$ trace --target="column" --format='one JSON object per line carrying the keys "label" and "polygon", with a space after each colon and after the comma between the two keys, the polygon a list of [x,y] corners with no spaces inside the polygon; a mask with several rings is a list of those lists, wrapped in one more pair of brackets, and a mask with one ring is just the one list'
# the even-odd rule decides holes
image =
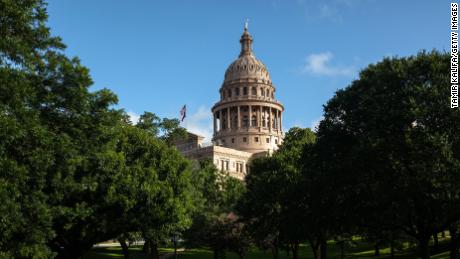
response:
{"label": "column", "polygon": [[272,130],[272,125],[271,121],[272,117],[272,109],[273,108],[269,107],[268,122],[269,132],[273,131]]}
{"label": "column", "polygon": [[248,124],[250,128],[252,125],[251,126],[252,122],[252,106],[250,105],[248,105],[249,112],[248,116],[249,114],[249,120]]}
{"label": "column", "polygon": [[227,127],[230,131],[231,129],[231,120],[230,107],[228,107],[227,110],[227,123],[228,127]]}
{"label": "column", "polygon": [[281,111],[277,110],[277,130],[280,131],[280,122],[279,124],[280,118],[279,120],[280,116],[280,112]]}
{"label": "column", "polygon": [[241,127],[241,117],[240,110],[240,106],[237,106],[237,128],[240,129]]}
{"label": "column", "polygon": [[222,114],[222,110],[219,110],[219,131],[223,130],[222,129],[223,123]]}
{"label": "column", "polygon": [[280,132],[282,132],[282,113],[280,110]]}
{"label": "column", "polygon": [[217,121],[216,114],[214,111],[213,116],[213,125],[214,133],[216,133],[217,129],[217,127],[216,129],[217,123],[216,124]]}
{"label": "column", "polygon": [[278,110],[275,109],[274,114],[274,123],[275,125],[274,130],[278,131]]}
{"label": "column", "polygon": [[260,105],[259,108],[259,119],[258,126],[261,127],[262,127],[262,105]]}

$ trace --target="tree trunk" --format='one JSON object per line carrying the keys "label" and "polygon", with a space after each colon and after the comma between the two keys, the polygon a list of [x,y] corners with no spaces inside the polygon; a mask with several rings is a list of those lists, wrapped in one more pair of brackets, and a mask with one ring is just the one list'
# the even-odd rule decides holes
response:
{"label": "tree trunk", "polygon": [[391,233],[390,248],[390,258],[393,259],[395,258],[394,240],[393,233]]}
{"label": "tree trunk", "polygon": [[430,236],[423,236],[418,238],[419,244],[419,254],[421,259],[429,259],[430,257],[430,249],[429,244]]}
{"label": "tree trunk", "polygon": [[376,256],[380,256],[380,251],[379,244],[378,241],[375,245],[374,249],[375,249],[374,255]]}
{"label": "tree trunk", "polygon": [[159,257],[158,242],[156,241],[151,241],[151,253],[152,259],[159,259]]}
{"label": "tree trunk", "polygon": [[322,259],[326,259],[327,257],[327,242],[326,240],[322,240],[320,243],[320,258]]}
{"label": "tree trunk", "polygon": [[341,259],[344,259],[345,254],[344,251],[344,241],[341,241],[340,243],[341,255]]}
{"label": "tree trunk", "polygon": [[146,256],[147,254],[147,257],[151,257],[150,241],[146,239],[145,240],[143,247],[143,251]]}
{"label": "tree trunk", "polygon": [[437,233],[433,235],[434,247],[435,251],[436,250],[438,249],[439,241],[438,237],[438,233]]}
{"label": "tree trunk", "polygon": [[321,259],[321,253],[320,249],[321,247],[321,243],[317,240],[311,240],[309,241],[310,243],[311,248],[313,252],[313,254],[315,259]]}
{"label": "tree trunk", "polygon": [[273,257],[273,259],[279,259],[278,246],[275,244],[274,244],[271,249]]}
{"label": "tree trunk", "polygon": [[122,253],[123,253],[125,259],[130,259],[129,250],[129,248],[127,244],[125,239],[121,238],[119,238],[118,241],[119,242],[122,249]]}
{"label": "tree trunk", "polygon": [[449,230],[451,238],[450,245],[450,249],[449,247],[450,253],[450,259],[460,259],[459,251],[460,245],[460,232],[458,228],[459,227],[452,226]]}
{"label": "tree trunk", "polygon": [[292,245],[292,249],[293,259],[298,259],[298,253],[299,243],[298,241],[294,241],[294,243]]}
{"label": "tree trunk", "polygon": [[174,259],[177,259],[177,236],[175,235],[173,240],[174,246]]}

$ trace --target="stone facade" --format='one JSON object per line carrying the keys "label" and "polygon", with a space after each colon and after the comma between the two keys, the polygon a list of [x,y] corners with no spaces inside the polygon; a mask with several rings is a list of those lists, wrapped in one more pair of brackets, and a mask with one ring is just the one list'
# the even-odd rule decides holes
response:
{"label": "stone facade", "polygon": [[226,69],[224,81],[220,89],[220,99],[212,108],[214,132],[211,146],[203,144],[203,137],[190,133],[187,141],[178,142],[176,146],[186,157],[199,160],[204,159],[211,159],[218,168],[239,179],[244,179],[250,160],[259,156],[270,155],[283,141],[282,121],[283,105],[275,99],[276,88],[272,83],[266,66],[256,58],[252,50],[253,39],[246,27],[240,40],[241,50],[239,57]]}

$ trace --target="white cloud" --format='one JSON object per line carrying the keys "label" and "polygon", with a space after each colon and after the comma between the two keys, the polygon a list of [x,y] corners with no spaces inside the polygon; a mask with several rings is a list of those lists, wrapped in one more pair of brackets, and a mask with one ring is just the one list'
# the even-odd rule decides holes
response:
{"label": "white cloud", "polygon": [[133,124],[137,124],[137,123],[139,120],[140,119],[140,115],[132,111],[128,111],[127,114],[130,118],[130,119]]}
{"label": "white cloud", "polygon": [[316,132],[318,129],[318,127],[320,123],[324,118],[322,115],[321,117],[315,120],[311,121],[310,129]]}
{"label": "white cloud", "polygon": [[334,76],[342,75],[343,76],[348,76],[354,73],[354,67],[334,67],[330,65],[330,62],[333,58],[333,54],[330,52],[324,52],[322,53],[314,53],[309,55],[306,59],[306,64],[303,66],[302,71],[304,73],[309,73],[321,75]]}
{"label": "white cloud", "polygon": [[212,114],[210,109],[204,106],[200,106],[196,112],[192,114],[188,113],[184,121],[182,126],[188,130],[188,131],[205,137],[204,141],[209,142],[211,141],[213,132],[212,118]]}

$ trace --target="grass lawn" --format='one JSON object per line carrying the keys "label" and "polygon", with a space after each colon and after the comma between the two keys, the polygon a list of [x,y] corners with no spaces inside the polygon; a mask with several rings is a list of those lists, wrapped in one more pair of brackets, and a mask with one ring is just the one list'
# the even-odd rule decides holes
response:
{"label": "grass lawn", "polygon": [[[378,257],[374,256],[373,245],[358,241],[355,247],[345,247],[346,258],[372,259],[381,258],[389,258],[390,248],[385,248],[380,250],[381,255]],[[82,258],[86,259],[108,259],[123,258],[120,247],[112,247],[110,248],[94,248]],[[178,258],[183,259],[212,259],[213,257],[212,251],[204,249],[187,249],[187,250],[179,254]],[[272,258],[270,251],[262,251],[256,248],[252,248],[249,252],[245,259],[268,259]],[[445,259],[449,258],[449,254],[447,251],[447,242],[440,242],[440,252],[432,252],[431,258],[436,259]],[[401,252],[396,252],[396,258],[401,259],[417,258],[413,247],[407,248]],[[340,258],[340,247],[333,242],[329,242],[328,247],[328,258]],[[313,253],[308,245],[301,245],[299,254],[301,259],[313,258]],[[131,253],[133,259],[141,259],[146,258],[142,253],[141,247],[135,247],[130,249]],[[227,255],[227,259],[239,259],[236,254],[228,252]],[[286,259],[290,258],[285,251],[280,251],[280,259]],[[170,248],[165,248],[160,250],[160,253],[172,252],[174,250]]]}
{"label": "grass lawn", "polygon": [[[121,247],[97,247],[99,248],[94,248],[89,252],[83,256],[83,259],[110,259],[123,258],[123,253],[122,255]],[[131,258],[136,259],[147,259],[147,257],[143,254],[142,249],[142,247],[136,246],[138,247],[133,247],[129,249],[129,250],[131,254]],[[173,252],[173,248],[161,248],[160,250],[160,254],[163,254],[169,252]]]}

